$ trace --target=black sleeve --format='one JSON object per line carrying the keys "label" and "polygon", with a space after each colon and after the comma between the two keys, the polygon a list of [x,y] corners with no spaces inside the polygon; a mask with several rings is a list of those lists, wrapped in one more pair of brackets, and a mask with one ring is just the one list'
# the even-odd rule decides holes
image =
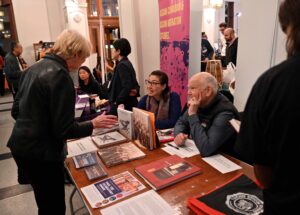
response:
{"label": "black sleeve", "polygon": [[67,139],[78,138],[88,136],[92,134],[93,126],[90,121],[79,123],[75,121],[75,92],[72,80],[68,76],[65,71],[58,71],[49,84],[49,79],[42,81],[41,85],[49,86],[47,92],[48,92],[50,115],[52,132],[57,139]]}

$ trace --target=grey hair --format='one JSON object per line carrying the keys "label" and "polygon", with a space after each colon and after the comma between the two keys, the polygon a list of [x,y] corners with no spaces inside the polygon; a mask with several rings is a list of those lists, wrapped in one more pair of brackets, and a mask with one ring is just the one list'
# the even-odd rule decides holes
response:
{"label": "grey hair", "polygon": [[218,84],[216,78],[213,76],[207,76],[206,78],[205,76],[205,81],[208,87],[209,85],[213,90],[215,94],[218,92]]}

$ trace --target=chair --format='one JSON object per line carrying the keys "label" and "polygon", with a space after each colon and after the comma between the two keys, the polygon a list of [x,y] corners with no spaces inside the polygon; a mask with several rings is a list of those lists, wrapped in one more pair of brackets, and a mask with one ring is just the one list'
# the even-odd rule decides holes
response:
{"label": "chair", "polygon": [[217,80],[217,82],[220,88],[222,86],[223,78],[223,74],[221,60],[210,60],[207,62],[206,69],[205,71],[213,75]]}

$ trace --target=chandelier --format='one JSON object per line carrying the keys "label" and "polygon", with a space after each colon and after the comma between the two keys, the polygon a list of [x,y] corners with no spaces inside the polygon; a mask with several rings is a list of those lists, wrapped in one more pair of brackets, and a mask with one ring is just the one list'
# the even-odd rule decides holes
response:
{"label": "chandelier", "polygon": [[223,0],[210,0],[210,6],[214,8],[222,8],[223,6]]}

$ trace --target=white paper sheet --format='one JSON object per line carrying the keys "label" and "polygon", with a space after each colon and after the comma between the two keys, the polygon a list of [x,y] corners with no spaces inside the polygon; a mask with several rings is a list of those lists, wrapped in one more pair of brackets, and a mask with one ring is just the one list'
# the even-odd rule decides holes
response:
{"label": "white paper sheet", "polygon": [[200,153],[195,144],[193,140],[189,139],[187,139],[184,145],[179,147],[174,142],[170,142],[164,145],[166,146],[162,148],[163,150],[172,155],[176,154],[177,155],[182,158],[186,158],[191,157],[195,155],[200,154]]}
{"label": "white paper sheet", "polygon": [[236,164],[223,156],[219,154],[204,158],[201,158],[210,165],[219,171],[224,174],[225,173],[231,172],[242,168]]}
{"label": "white paper sheet", "polygon": [[67,142],[68,156],[66,157],[71,157],[82,154],[90,152],[97,151],[98,149],[93,142],[90,137],[85,137],[87,138],[83,138],[73,141],[71,141]]}
{"label": "white paper sheet", "polygon": [[122,202],[107,208],[101,210],[101,214],[106,215],[142,215],[140,214],[147,215],[171,215],[178,214],[163,198],[154,191],[152,190],[151,190],[131,198]]}

